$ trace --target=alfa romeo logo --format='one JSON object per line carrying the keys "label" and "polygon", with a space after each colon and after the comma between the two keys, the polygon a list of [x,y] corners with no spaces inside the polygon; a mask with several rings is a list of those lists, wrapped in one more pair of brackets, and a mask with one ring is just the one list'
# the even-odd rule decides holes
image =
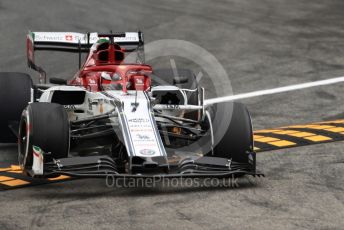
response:
{"label": "alfa romeo logo", "polygon": [[140,152],[142,155],[151,156],[155,154],[155,151],[150,149],[144,149],[140,150]]}

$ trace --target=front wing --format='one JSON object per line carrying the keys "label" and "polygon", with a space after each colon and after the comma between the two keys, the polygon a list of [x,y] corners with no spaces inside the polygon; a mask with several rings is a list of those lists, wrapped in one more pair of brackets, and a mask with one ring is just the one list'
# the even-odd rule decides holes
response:
{"label": "front wing", "polygon": [[221,178],[246,175],[259,176],[264,176],[264,175],[256,171],[254,166],[250,164],[238,163],[225,158],[211,157],[192,157],[183,159],[177,164],[160,165],[152,169],[151,165],[141,165],[141,173],[121,173],[118,169],[114,160],[108,156],[90,156],[88,157],[82,157],[64,158],[45,163],[43,165],[44,176],[52,176],[65,175],[74,177],[97,178],[104,178],[110,176],[114,178],[152,178],[156,177],[163,178],[193,178],[197,177],[201,178],[208,177],[214,177]]}

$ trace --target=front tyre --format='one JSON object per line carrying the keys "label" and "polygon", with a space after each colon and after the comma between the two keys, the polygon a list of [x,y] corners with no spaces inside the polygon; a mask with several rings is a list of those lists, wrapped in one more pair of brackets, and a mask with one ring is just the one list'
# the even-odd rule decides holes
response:
{"label": "front tyre", "polygon": [[51,103],[30,103],[22,113],[19,129],[18,148],[19,155],[18,158],[19,164],[25,174],[28,174],[32,168],[33,162],[33,147],[35,146],[41,148],[46,154],[44,157],[44,162],[48,162],[54,159],[64,158],[68,157],[70,138],[68,117],[66,112],[62,105]]}
{"label": "front tyre", "polygon": [[[252,164],[255,168],[255,154],[253,150],[253,133],[251,120],[250,115],[247,109],[244,104],[236,102],[226,102],[224,103],[220,103],[214,106],[215,113],[223,114],[223,116],[216,116],[214,122],[213,120],[214,129],[217,129],[221,127],[221,125],[225,123],[222,119],[230,118],[229,124],[226,128],[224,134],[218,137],[217,142],[212,153],[208,153],[209,156],[214,155],[212,156],[230,159],[238,163]],[[230,112],[233,115],[229,116]]]}

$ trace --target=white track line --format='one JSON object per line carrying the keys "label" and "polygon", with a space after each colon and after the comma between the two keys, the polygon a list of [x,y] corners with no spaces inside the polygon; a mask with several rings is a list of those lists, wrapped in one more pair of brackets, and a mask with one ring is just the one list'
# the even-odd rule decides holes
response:
{"label": "white track line", "polygon": [[331,78],[331,79],[322,80],[311,82],[298,84],[287,86],[270,89],[265,90],[261,90],[252,92],[235,95],[226,96],[217,98],[208,99],[204,101],[205,106],[209,105],[224,102],[231,101],[248,98],[266,95],[275,94],[279,93],[292,91],[297,90],[314,87],[333,84],[337,83],[344,82],[344,76],[340,76],[342,77]]}

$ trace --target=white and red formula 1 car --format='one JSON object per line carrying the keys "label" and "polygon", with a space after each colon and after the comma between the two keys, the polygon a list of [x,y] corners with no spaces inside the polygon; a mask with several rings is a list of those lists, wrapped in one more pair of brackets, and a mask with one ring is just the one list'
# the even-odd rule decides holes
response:
{"label": "white and red formula 1 car", "polygon": [[[142,32],[132,32],[103,34],[97,33],[30,32],[27,37],[28,66],[40,73],[40,83],[34,85],[29,75],[21,73],[0,73],[0,142],[18,142],[19,163],[24,172],[33,177],[51,177],[59,175],[68,175],[78,177],[103,177],[109,175],[116,177],[150,177],[155,176],[168,177],[224,177],[246,175],[262,175],[256,172],[256,155],[253,149],[253,136],[250,115],[243,104],[224,101],[213,105],[204,103],[204,89],[195,84],[195,75],[187,69],[178,69],[178,77],[170,69],[159,69],[153,70],[151,66],[144,64],[144,41]],[[50,84],[46,83],[46,75],[43,69],[35,63],[34,54],[41,50],[46,50],[82,53],[88,52],[86,60],[74,77],[69,80],[50,78]],[[125,57],[136,52],[136,63],[128,63]],[[158,79],[166,83],[160,85]]]}

